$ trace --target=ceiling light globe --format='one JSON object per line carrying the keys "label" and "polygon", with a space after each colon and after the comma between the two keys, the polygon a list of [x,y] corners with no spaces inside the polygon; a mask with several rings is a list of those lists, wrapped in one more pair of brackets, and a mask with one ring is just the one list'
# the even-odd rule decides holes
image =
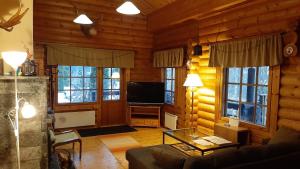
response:
{"label": "ceiling light globe", "polygon": [[27,57],[27,53],[26,52],[14,51],[6,51],[1,53],[3,60],[15,70],[17,70],[18,67],[24,63]]}
{"label": "ceiling light globe", "polygon": [[33,106],[27,102],[25,102],[21,111],[23,118],[24,118],[28,119],[34,117],[36,114],[36,109],[33,107],[35,106]]}
{"label": "ceiling light globe", "polygon": [[116,9],[116,11],[122,14],[129,15],[135,15],[140,13],[140,11],[133,3],[128,0],[125,2],[120,6]]}

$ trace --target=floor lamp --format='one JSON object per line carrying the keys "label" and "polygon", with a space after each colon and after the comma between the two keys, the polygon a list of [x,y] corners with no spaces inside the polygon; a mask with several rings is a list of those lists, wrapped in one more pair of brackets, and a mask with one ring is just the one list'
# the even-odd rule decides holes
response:
{"label": "floor lamp", "polygon": [[16,141],[17,159],[18,169],[20,169],[20,159],[19,132],[19,106],[21,101],[24,101],[21,112],[22,112],[23,118],[31,118],[36,115],[36,113],[35,108],[23,99],[19,99],[18,97],[17,86],[17,70],[20,65],[25,62],[28,53],[24,52],[8,51],[6,52],[2,52],[1,54],[4,61],[14,69],[14,76],[15,96],[15,108],[7,113],[6,116],[9,120],[14,130],[15,138],[16,136]]}
{"label": "floor lamp", "polygon": [[[203,85],[202,81],[199,76],[198,74],[188,74],[183,86],[188,87],[192,88],[191,89],[192,95],[191,116],[191,121],[192,125],[194,121],[193,118],[193,112],[194,96],[194,88],[197,87],[202,87]],[[196,129],[194,128],[192,135],[193,138],[196,138],[197,137],[196,133]]]}

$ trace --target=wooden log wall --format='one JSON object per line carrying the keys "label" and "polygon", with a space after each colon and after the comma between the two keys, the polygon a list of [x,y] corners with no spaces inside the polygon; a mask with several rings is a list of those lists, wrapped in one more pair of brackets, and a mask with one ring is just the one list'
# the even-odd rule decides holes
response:
{"label": "wooden log wall", "polygon": [[[266,1],[262,0],[260,1],[255,1],[229,9],[210,15],[203,17],[199,17],[199,41],[204,45],[216,42],[267,34],[281,32],[286,32],[294,29],[297,25],[300,15],[300,0],[278,0]],[[220,87],[222,83],[220,79],[222,70],[207,67],[208,63],[208,49],[204,49],[204,56],[196,57],[192,57],[193,64],[190,72],[194,73],[198,73],[204,82],[204,87],[197,90],[194,105],[194,113],[193,118],[197,118],[197,126],[209,132],[213,131],[214,122],[221,121],[221,103],[220,99],[221,91]],[[287,69],[294,74],[300,71],[300,59],[295,57],[290,59],[291,63],[282,70],[281,84],[289,85],[289,89],[285,88],[280,88],[281,95],[284,94],[292,95],[292,99],[286,96],[279,96],[275,89],[271,96],[272,101],[269,110],[269,123],[267,129],[256,126],[248,126],[251,131],[251,141],[259,144],[263,138],[270,137],[272,133],[277,127],[277,123],[289,123],[291,127],[299,126],[296,120],[289,122],[289,118],[299,119],[298,115],[292,114],[292,112],[300,112],[300,107],[296,107],[300,101],[298,97],[298,76],[292,76],[291,73],[286,73]],[[156,34],[154,44],[160,44],[160,48],[163,43],[169,43],[169,46],[185,43],[187,45],[186,39],[175,39],[172,37],[163,36],[168,30],[164,30],[165,33],[160,33]],[[280,67],[274,67],[271,73],[273,86],[279,89]],[[187,91],[186,102],[186,119],[190,118],[190,91]],[[191,29],[179,30],[178,35],[187,32],[191,32]],[[176,31],[172,32],[175,36]],[[280,105],[278,109],[278,100]],[[292,92],[290,87],[293,87]]]}
{"label": "wooden log wall", "polygon": [[[280,92],[279,103],[278,122],[278,126],[286,126],[297,130],[300,131],[300,89],[299,91],[300,85],[300,68],[299,70],[300,64],[300,56],[299,51],[296,56],[291,56],[287,58],[284,64],[281,68]],[[293,44],[296,42],[285,41],[285,45],[290,43]],[[299,43],[299,38],[298,40],[298,45]],[[298,51],[299,49],[299,44],[298,46]]]}
{"label": "wooden log wall", "polygon": [[[87,1],[83,0],[46,1],[42,0],[34,0],[34,40],[36,48],[35,51],[42,51],[42,44],[56,43],[73,45],[74,46],[94,48],[111,49],[132,50],[136,51],[135,64],[135,68],[130,70],[130,80],[137,81],[161,81],[160,70],[153,68],[152,64],[151,51],[153,40],[153,34],[147,30],[147,18],[141,15],[133,16],[129,16],[118,14],[115,10],[117,7],[117,3],[112,1],[104,0],[100,0],[96,1],[92,0]],[[95,22],[94,26],[98,33],[94,36],[88,37],[83,34],[79,25],[74,23],[73,20],[76,16],[76,7],[79,13],[83,12]]]}

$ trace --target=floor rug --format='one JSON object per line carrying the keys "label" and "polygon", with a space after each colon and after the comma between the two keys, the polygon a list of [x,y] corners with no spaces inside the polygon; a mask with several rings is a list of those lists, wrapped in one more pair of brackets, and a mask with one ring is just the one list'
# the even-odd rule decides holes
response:
{"label": "floor rug", "polygon": [[84,129],[79,129],[78,132],[82,138],[83,137],[94,136],[99,135],[112,134],[121,133],[137,131],[137,130],[129,126],[115,126],[113,127],[106,127],[100,128]]}
{"label": "floor rug", "polygon": [[126,150],[133,148],[141,147],[141,144],[134,139],[133,137],[126,135],[110,135],[108,136],[103,136],[100,138],[103,143],[105,144],[115,157],[120,163],[124,168],[126,168],[128,167],[128,163],[125,157]]}

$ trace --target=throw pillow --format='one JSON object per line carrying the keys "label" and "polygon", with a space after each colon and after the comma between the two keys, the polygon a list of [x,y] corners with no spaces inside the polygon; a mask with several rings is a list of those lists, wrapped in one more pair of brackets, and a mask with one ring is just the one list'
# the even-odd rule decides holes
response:
{"label": "throw pillow", "polygon": [[297,131],[283,126],[281,126],[277,131],[273,137],[272,137],[268,143],[269,144],[274,144],[290,142],[299,142],[300,140],[300,132]]}
{"label": "throw pillow", "polygon": [[155,163],[159,166],[164,169],[182,169],[185,161],[185,158],[178,155],[176,155],[176,153],[168,151],[163,150],[165,149],[157,148],[153,148],[152,150],[152,154],[155,160]]}

